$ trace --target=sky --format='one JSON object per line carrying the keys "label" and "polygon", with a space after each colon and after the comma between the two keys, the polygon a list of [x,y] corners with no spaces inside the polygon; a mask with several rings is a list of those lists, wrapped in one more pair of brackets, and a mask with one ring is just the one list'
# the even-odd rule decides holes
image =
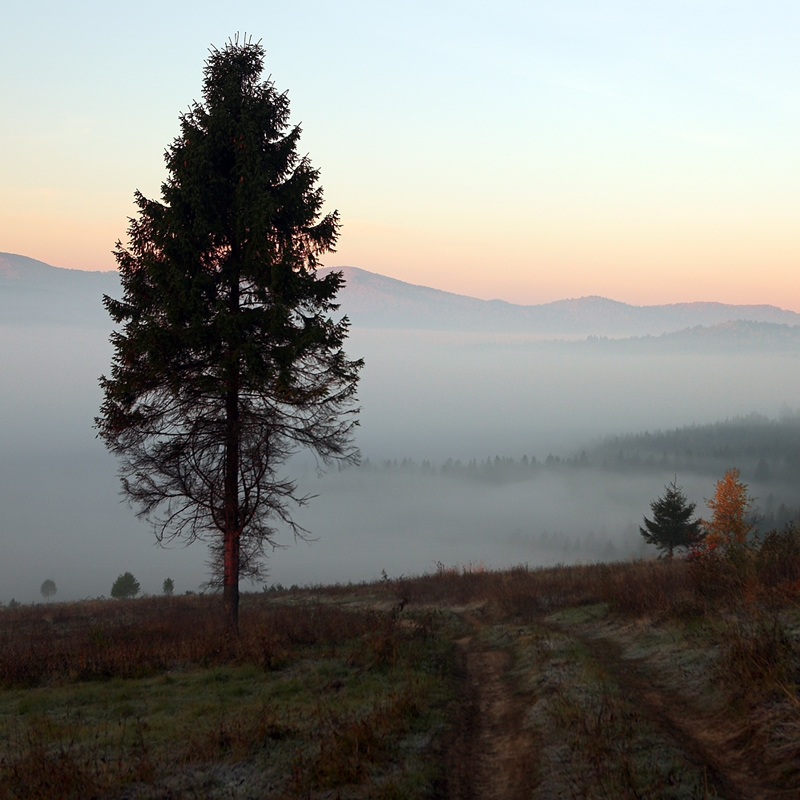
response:
{"label": "sky", "polygon": [[27,255],[57,266],[93,270],[114,269],[113,243],[124,238],[135,188],[155,199],[165,176],[163,151],[178,133],[178,115],[201,97],[202,70],[210,45],[222,46],[236,32],[249,33],[266,48],[265,68],[279,90],[289,90],[292,120],[303,125],[301,149],[320,170],[328,209],[338,208],[344,225],[337,252],[326,257],[327,266],[351,265],[415,283],[488,299],[530,304],[593,294],[637,304],[711,300],[733,303],[769,303],[800,312],[800,4],[789,2],[718,0],[563,0],[556,2],[312,2],[215,2],[32,2],[3,5],[0,22],[5,34],[0,58],[0,251]]}

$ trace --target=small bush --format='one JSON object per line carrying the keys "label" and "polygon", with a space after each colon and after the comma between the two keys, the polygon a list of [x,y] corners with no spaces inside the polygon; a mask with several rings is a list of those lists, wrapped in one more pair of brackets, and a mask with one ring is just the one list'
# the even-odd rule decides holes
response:
{"label": "small bush", "polygon": [[777,618],[769,620],[761,616],[749,617],[745,615],[730,620],[726,627],[725,646],[717,666],[717,677],[731,686],[741,695],[752,699],[754,690],[768,689],[785,682],[796,661],[795,646]]}
{"label": "small bush", "polygon": [[50,579],[46,579],[42,584],[40,588],[40,592],[43,597],[48,600],[57,593],[57,588],[55,582]]}
{"label": "small bush", "polygon": [[116,599],[129,599],[134,597],[140,592],[140,585],[131,572],[126,572],[118,576],[111,588],[111,596]]}
{"label": "small bush", "polygon": [[758,554],[757,567],[760,581],[764,586],[773,588],[781,585],[796,586],[800,583],[800,530],[796,524],[784,528],[780,531],[774,530],[766,534],[761,543]]}

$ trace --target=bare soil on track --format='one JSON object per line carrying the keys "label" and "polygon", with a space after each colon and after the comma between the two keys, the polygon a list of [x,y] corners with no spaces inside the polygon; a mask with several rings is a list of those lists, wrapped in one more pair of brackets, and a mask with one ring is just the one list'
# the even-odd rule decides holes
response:
{"label": "bare soil on track", "polygon": [[452,800],[522,800],[530,797],[535,772],[536,744],[534,732],[524,724],[527,706],[524,696],[518,693],[510,673],[513,657],[508,651],[479,644],[473,636],[456,641],[465,678],[455,737],[448,754],[448,797]]}
{"label": "bare soil on track", "polygon": [[[668,659],[644,656],[635,632],[606,627],[598,623],[567,625],[541,622],[541,627],[583,649],[589,669],[603,674],[622,703],[635,710],[630,716],[643,731],[642,740],[656,749],[665,747],[694,779],[679,787],[672,776],[648,779],[654,782],[636,787],[637,777],[614,792],[615,782],[591,784],[591,770],[584,769],[584,778],[576,779],[582,757],[575,739],[570,740],[554,716],[535,712],[548,704],[546,687],[539,692],[523,680],[524,672],[515,661],[519,651],[511,640],[498,645],[481,642],[480,630],[487,623],[473,615],[464,615],[476,633],[457,642],[463,674],[462,702],[454,735],[448,749],[447,790],[448,800],[547,798],[676,798],[724,798],[728,800],[785,800],[798,797],[797,789],[776,789],[779,782],[765,763],[763,753],[745,716],[733,709],[676,691],[677,674],[668,674]],[[553,659],[551,664],[539,662],[538,686],[547,684],[547,674],[565,670],[564,660]],[[603,769],[620,770],[612,755]],[[600,774],[596,761],[592,767]]]}
{"label": "bare soil on track", "polygon": [[624,645],[617,640],[585,635],[579,638],[589,649],[594,659],[608,671],[624,694],[635,701],[640,711],[680,748],[688,760],[704,771],[709,787],[728,800],[776,800],[796,797],[796,793],[770,788],[770,777],[766,772],[762,761],[748,747],[748,731],[745,723],[732,719],[722,711],[704,710],[692,705],[686,698],[663,686],[663,678],[650,667],[644,658],[626,658]]}

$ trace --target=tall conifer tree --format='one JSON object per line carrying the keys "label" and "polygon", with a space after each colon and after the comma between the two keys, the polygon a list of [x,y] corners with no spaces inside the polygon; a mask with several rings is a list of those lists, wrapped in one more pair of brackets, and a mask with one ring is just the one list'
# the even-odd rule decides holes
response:
{"label": "tall conifer tree", "polygon": [[256,576],[265,546],[275,543],[275,522],[282,521],[301,534],[290,515],[292,503],[303,503],[293,480],[279,474],[290,454],[307,447],[324,463],[358,459],[351,435],[356,422],[355,393],[362,360],[349,360],[342,349],[350,323],[334,319],[336,293],[344,283],[340,272],[317,275],[320,256],[334,247],[340,225],[337,211],[322,216],[323,197],[315,168],[297,153],[300,126],[289,126],[289,98],[261,77],[264,53],[260,44],[236,38],[221,49],[212,49],[204,70],[203,100],[180,117],[181,132],[165,153],[168,171],[160,202],[135,193],[138,215],[130,221],[127,247],[118,242],[115,252],[123,287],[123,299],[103,298],[108,312],[121,329],[112,334],[114,349],[111,376],[99,379],[105,395],[96,425],[107,446],[119,457],[123,491],[142,516],[153,522],[158,539],[209,540],[213,573],[221,579],[228,630],[238,631],[239,576]]}

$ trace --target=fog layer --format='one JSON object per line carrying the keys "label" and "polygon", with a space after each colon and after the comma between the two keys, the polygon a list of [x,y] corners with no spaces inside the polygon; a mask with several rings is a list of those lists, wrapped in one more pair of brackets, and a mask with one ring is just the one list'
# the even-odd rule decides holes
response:
{"label": "fog layer", "polygon": [[565,454],[601,436],[715,421],[756,411],[774,417],[784,403],[794,407],[800,397],[799,350],[709,348],[688,350],[658,348],[658,339],[632,349],[619,342],[523,342],[455,334],[354,329],[348,349],[364,356],[367,362],[360,394],[363,409],[359,440],[365,455],[375,458],[462,459],[481,458],[498,454],[518,458],[525,454],[543,457],[550,452]]}
{"label": "fog layer", "polygon": [[[349,354],[367,359],[360,394],[362,409],[358,443],[371,463],[407,458],[437,462],[505,457],[568,455],[604,435],[706,422],[755,411],[773,415],[800,395],[796,352],[633,352],[586,343],[518,343],[468,336],[354,329],[348,345]],[[115,461],[95,438],[92,423],[102,397],[96,379],[110,366],[109,330],[77,325],[36,328],[1,324],[0,463],[0,600],[35,601],[43,579],[54,578],[59,589],[56,600],[107,594],[116,575],[131,570],[147,592],[158,593],[165,577],[173,577],[178,591],[196,590],[205,579],[204,547],[157,549],[148,527],[120,500]],[[609,474],[594,469],[576,473],[543,473],[533,480],[495,485],[456,480],[437,474],[362,470],[334,472],[319,480],[307,458],[299,458],[291,467],[305,491],[318,495],[296,518],[318,541],[297,544],[285,530],[269,562],[269,583],[353,581],[425,571],[442,564],[479,562],[496,567],[525,561],[531,565],[626,556],[642,552],[636,526],[673,473]],[[700,510],[714,488],[712,476],[677,475]]]}

